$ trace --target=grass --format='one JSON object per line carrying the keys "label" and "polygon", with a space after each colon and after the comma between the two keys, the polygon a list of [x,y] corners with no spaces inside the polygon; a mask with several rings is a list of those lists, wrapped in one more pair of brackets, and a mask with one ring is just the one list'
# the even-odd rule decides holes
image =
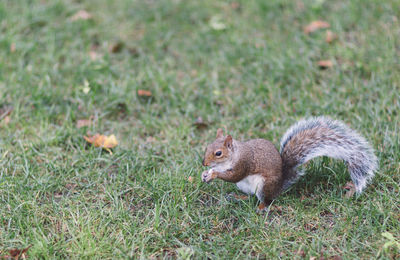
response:
{"label": "grass", "polygon": [[[315,0],[201,1],[114,1],[6,0],[0,2],[0,109],[14,108],[8,118],[0,120],[0,255],[6,255],[10,249],[31,246],[27,254],[34,258],[212,258],[216,259],[341,257],[345,259],[364,258],[398,258],[400,248],[383,246],[390,241],[381,234],[389,231],[399,242],[400,218],[400,125],[400,33],[400,7],[396,0],[319,1]],[[380,160],[380,170],[364,194],[357,198],[345,199],[343,187],[350,178],[343,163],[327,159],[317,159],[307,166],[307,175],[288,192],[276,199],[269,213],[260,215],[255,212],[257,202],[255,198],[239,202],[226,201],[225,194],[236,191],[234,185],[217,181],[208,186],[200,181],[202,154],[206,144],[213,140],[217,127],[226,128],[236,139],[265,138],[276,144],[289,126],[301,118],[314,115],[326,115],[342,120],[360,132],[372,143]],[[87,144],[83,138],[86,133],[116,134],[120,143],[111,155]],[[304,26],[317,18],[329,22],[338,39],[331,44],[325,43],[325,29],[307,36],[303,31]],[[72,21],[71,17],[81,9],[92,14],[92,19]],[[334,67],[321,71],[317,65],[318,60],[333,60]],[[77,129],[76,120],[90,118],[94,123],[90,126]],[[137,96],[139,88],[153,92],[151,99]],[[194,123],[199,116],[207,123],[206,129],[198,129]],[[222,23],[227,28],[215,31],[215,23]]]}

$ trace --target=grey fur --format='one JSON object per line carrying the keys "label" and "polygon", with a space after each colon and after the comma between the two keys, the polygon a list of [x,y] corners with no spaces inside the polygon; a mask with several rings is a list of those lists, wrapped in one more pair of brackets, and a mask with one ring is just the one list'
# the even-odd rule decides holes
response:
{"label": "grey fur", "polygon": [[377,159],[371,146],[365,139],[355,131],[346,126],[343,122],[325,117],[314,117],[307,119],[301,120],[289,128],[282,138],[280,151],[283,162],[283,173],[284,177],[283,190],[285,190],[298,180],[303,173],[296,170],[299,166],[316,157],[325,156],[343,160],[347,163],[351,178],[355,185],[357,193],[360,194],[373,177],[378,165]]}

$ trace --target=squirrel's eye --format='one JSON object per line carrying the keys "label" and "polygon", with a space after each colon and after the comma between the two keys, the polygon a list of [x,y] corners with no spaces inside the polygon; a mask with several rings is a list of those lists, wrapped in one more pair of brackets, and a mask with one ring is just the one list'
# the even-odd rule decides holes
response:
{"label": "squirrel's eye", "polygon": [[214,154],[217,156],[221,156],[222,154],[222,152],[220,151],[218,151]]}

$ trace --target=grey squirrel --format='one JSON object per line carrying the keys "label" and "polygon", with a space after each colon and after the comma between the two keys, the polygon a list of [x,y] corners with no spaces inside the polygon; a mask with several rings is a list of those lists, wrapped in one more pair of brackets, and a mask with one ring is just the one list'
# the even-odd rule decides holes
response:
{"label": "grey squirrel", "polygon": [[280,153],[270,141],[262,139],[254,139],[244,142],[235,140],[229,135],[224,136],[222,129],[218,129],[216,140],[207,146],[203,161],[203,166],[210,166],[212,169],[202,172],[202,180],[207,183],[216,178],[235,183],[240,190],[248,194],[255,194],[261,203],[258,209],[262,209],[277,196],[298,180],[304,173],[298,170],[299,166],[316,157],[325,156],[344,160],[347,164],[350,176],[359,195],[373,177],[377,167],[377,159],[372,148],[363,137],[340,121],[320,116],[299,121],[288,129],[281,140]]}

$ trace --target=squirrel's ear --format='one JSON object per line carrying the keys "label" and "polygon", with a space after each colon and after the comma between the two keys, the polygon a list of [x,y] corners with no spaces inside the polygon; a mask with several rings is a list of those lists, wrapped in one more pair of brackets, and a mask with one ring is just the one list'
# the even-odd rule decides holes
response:
{"label": "squirrel's ear", "polygon": [[223,137],[223,131],[220,127],[217,131],[217,136],[216,137],[218,138]]}
{"label": "squirrel's ear", "polygon": [[224,146],[231,149],[232,147],[233,140],[231,135],[227,135],[224,142]]}

